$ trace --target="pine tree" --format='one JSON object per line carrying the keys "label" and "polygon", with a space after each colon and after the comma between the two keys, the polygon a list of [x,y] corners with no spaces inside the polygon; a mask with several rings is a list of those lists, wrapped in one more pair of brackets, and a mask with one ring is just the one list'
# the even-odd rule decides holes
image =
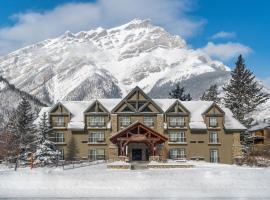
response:
{"label": "pine tree", "polygon": [[180,101],[191,101],[192,99],[190,94],[189,93],[187,94],[184,93],[185,91],[184,87],[180,87],[180,86],[179,84],[176,85],[176,89],[173,89],[172,92],[169,93],[170,98],[182,100]]}
{"label": "pine tree", "polygon": [[75,138],[72,136],[71,139],[68,144],[67,149],[67,154],[66,159],[69,160],[74,160],[76,158],[78,151],[78,149]]}
{"label": "pine tree", "polygon": [[248,127],[253,119],[247,119],[248,114],[255,110],[257,106],[267,101],[269,95],[262,93],[262,87],[260,87],[255,79],[255,77],[251,71],[247,69],[245,65],[244,60],[240,54],[237,61],[235,69],[231,73],[231,78],[229,84],[223,88],[225,92],[225,106],[229,108],[237,119]]}
{"label": "pine tree", "polygon": [[34,143],[35,139],[35,126],[33,123],[34,118],[31,110],[31,106],[29,102],[24,98],[23,98],[21,102],[19,104],[16,110],[13,114],[9,121],[7,128],[7,132],[10,136],[11,134],[12,141],[12,145],[14,150],[12,153],[13,158],[15,158],[15,170],[17,170],[19,160],[22,161],[27,162],[28,160],[28,156],[33,152],[35,147]]}
{"label": "pine tree", "polygon": [[201,98],[201,100],[206,101],[214,101],[215,103],[219,103],[221,99],[221,98],[218,97],[219,94],[217,90],[217,85],[215,84],[216,85],[211,85],[209,89],[206,90],[203,94]]}
{"label": "pine tree", "polygon": [[60,156],[54,143],[49,138],[52,133],[53,135],[53,130],[50,125],[48,119],[47,114],[45,113],[42,114],[41,120],[38,127],[37,134],[37,144],[36,151],[34,154],[34,164],[38,164],[43,166],[57,162],[59,156]]}

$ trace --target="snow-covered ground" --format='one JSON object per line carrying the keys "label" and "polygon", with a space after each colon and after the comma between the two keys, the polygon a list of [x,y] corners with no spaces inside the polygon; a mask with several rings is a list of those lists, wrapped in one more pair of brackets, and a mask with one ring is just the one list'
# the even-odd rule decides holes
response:
{"label": "snow-covered ground", "polygon": [[42,168],[30,170],[29,168],[19,169],[16,173],[13,170],[0,167],[0,198],[50,198],[71,198],[78,199],[79,197],[83,198],[110,199],[175,199],[194,199],[198,198],[211,199],[216,199],[220,198],[229,199],[270,199],[270,168],[256,168],[232,166],[228,165],[200,164],[193,168],[177,169],[132,170],[115,170],[107,169],[105,164],[100,164],[91,166],[67,170],[63,170],[60,168]]}

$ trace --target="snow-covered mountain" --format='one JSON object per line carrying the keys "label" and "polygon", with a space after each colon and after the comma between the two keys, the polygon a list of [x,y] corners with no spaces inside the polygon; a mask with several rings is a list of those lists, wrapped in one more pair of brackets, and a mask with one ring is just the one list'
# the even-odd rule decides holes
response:
{"label": "snow-covered mountain", "polygon": [[68,32],[61,36],[53,39],[49,39],[21,49],[0,58],[0,74],[6,78],[17,87],[48,102],[49,101],[54,102],[65,99],[70,100],[86,100],[90,98],[105,98],[120,97],[124,95],[134,87],[138,85],[151,96],[156,98],[163,97],[168,97],[168,94],[176,83],[180,82],[192,96],[194,99],[198,98],[209,85],[214,83],[220,86],[224,85],[230,77],[230,69],[220,62],[212,60],[209,56],[199,50],[191,49],[181,37],[171,35],[162,28],[154,25],[148,20],[142,20],[136,19],[121,26],[109,29],[98,28],[94,30],[80,32],[75,34]]}
{"label": "snow-covered mountain", "polygon": [[[228,68],[220,62],[211,60],[208,56],[201,52],[188,48],[185,41],[178,36],[172,36],[162,28],[151,24],[149,20],[134,20],[121,26],[110,29],[98,28],[90,31],[75,33],[67,32],[63,35],[54,39],[49,39],[16,51],[0,59],[0,73],[19,88],[44,99],[44,91],[48,91],[51,101],[56,101],[62,99],[75,99],[80,100],[99,97],[119,97],[125,94],[132,88],[137,85],[155,97],[168,97],[168,89],[172,87],[175,82],[183,82],[195,98],[212,82],[218,82],[222,84],[227,80],[229,72]],[[199,81],[201,82],[195,87],[193,83]]]}

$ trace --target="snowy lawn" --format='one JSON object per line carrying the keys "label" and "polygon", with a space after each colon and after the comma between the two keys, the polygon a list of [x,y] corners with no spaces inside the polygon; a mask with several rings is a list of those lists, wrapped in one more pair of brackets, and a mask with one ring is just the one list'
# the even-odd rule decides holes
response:
{"label": "snowy lawn", "polygon": [[117,199],[131,198],[138,199],[172,199],[187,198],[191,199],[196,198],[215,199],[224,197],[230,199],[234,198],[237,199],[256,199],[261,198],[270,199],[270,168],[259,168],[241,167],[226,165],[200,164],[193,168],[173,169],[132,170],[119,170],[107,169],[105,164],[99,164],[75,169],[65,170],[64,171],[60,168],[42,168],[30,170],[30,168],[20,169],[17,172],[0,166],[0,198],[9,197],[26,198],[35,197],[46,198],[50,197],[57,198],[65,198],[92,197],[108,199],[112,198]]}

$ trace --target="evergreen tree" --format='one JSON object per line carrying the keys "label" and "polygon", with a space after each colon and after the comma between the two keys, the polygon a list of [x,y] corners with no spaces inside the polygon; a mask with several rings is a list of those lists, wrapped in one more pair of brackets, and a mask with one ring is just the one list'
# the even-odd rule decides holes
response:
{"label": "evergreen tree", "polygon": [[35,126],[33,123],[34,118],[31,110],[31,106],[29,102],[24,98],[23,98],[21,102],[19,104],[16,110],[13,114],[9,121],[7,128],[7,133],[11,136],[12,140],[13,153],[12,151],[11,154],[15,160],[15,170],[17,170],[19,160],[22,161],[27,162],[28,160],[28,156],[33,152],[35,147],[34,143],[35,139]]}
{"label": "evergreen tree", "polygon": [[219,103],[221,99],[218,96],[219,94],[217,90],[217,85],[215,84],[216,85],[211,85],[209,89],[206,90],[203,94],[201,98],[201,100],[208,101],[214,101],[215,103]]}
{"label": "evergreen tree", "polygon": [[173,91],[169,93],[170,98],[182,100],[180,101],[191,101],[192,99],[190,94],[189,93],[187,94],[184,93],[185,91],[184,87],[180,87],[180,86],[181,85],[177,84],[175,89],[171,90]]}
{"label": "evergreen tree", "polygon": [[77,155],[78,151],[78,149],[75,138],[72,136],[71,139],[68,144],[67,149],[67,154],[66,159],[69,160],[74,160]]}
{"label": "evergreen tree", "polygon": [[260,87],[255,79],[255,77],[251,71],[247,69],[245,65],[244,60],[240,54],[237,61],[235,69],[231,73],[231,79],[228,85],[223,88],[225,92],[225,106],[229,108],[237,119],[248,127],[252,120],[247,118],[248,114],[255,110],[257,106],[267,101],[269,95],[262,93],[262,87]]}
{"label": "evergreen tree", "polygon": [[49,138],[52,133],[53,135],[53,130],[50,125],[48,119],[47,114],[45,113],[42,114],[41,120],[38,127],[37,134],[37,144],[36,151],[34,154],[34,164],[38,164],[43,166],[57,162],[59,155],[59,154],[55,145]]}

